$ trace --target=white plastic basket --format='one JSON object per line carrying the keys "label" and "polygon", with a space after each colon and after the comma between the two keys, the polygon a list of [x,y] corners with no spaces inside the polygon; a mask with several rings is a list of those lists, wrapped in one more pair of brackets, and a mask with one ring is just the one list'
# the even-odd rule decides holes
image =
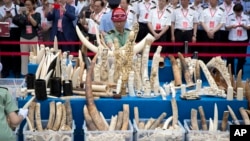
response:
{"label": "white plastic basket", "polygon": [[[72,125],[72,130],[70,131],[59,131],[47,130],[40,132],[36,131],[34,132],[29,130],[27,123],[24,125],[23,132],[23,140],[26,141],[30,141],[45,140],[49,140],[53,138],[55,140],[62,141],[74,141],[74,136],[75,124],[73,120]],[[42,120],[42,125],[43,129],[45,129],[47,125],[48,120]]]}
{"label": "white plastic basket", "polygon": [[21,89],[24,85],[25,87],[25,79],[21,78],[0,78],[0,86],[3,87],[8,88],[9,91],[13,98],[16,100],[17,96],[18,98],[21,92]]}
{"label": "white plastic basket", "polygon": [[[129,129],[127,130],[123,130],[107,131],[88,131],[86,126],[86,122],[84,121],[83,127],[84,133],[84,141],[133,141],[133,127],[131,121],[129,121]],[[108,119],[107,122],[110,123],[110,119]]]}
{"label": "white plastic basket", "polygon": [[[230,137],[229,132],[229,128],[230,122],[228,122],[227,126],[227,130],[225,131],[220,131],[222,122],[220,119],[218,122],[218,130],[216,131],[201,130],[202,129],[201,120],[198,120],[198,125],[200,130],[195,130],[191,130],[191,120],[187,119],[184,119],[184,127],[187,131],[186,138],[187,141],[195,141],[199,140],[200,141],[229,141]],[[206,121],[208,127],[209,129],[209,120]]]}
{"label": "white plastic basket", "polygon": [[[133,120],[133,124],[135,129],[135,141],[170,141],[168,140],[175,141],[185,141],[185,130],[182,124],[178,121],[179,129],[170,129],[162,130],[164,129],[147,130],[139,129],[137,125],[136,124],[135,120]],[[139,122],[143,121],[145,123],[150,119],[139,119]],[[165,120],[163,120],[161,124],[163,124]]]}

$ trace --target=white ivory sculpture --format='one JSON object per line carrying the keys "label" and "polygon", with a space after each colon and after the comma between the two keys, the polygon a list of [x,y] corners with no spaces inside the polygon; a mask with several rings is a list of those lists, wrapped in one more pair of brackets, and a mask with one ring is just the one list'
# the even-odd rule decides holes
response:
{"label": "white ivory sculpture", "polygon": [[219,56],[215,57],[213,57],[206,65],[208,69],[215,68],[219,71],[226,82],[226,83],[228,87],[231,86],[232,86],[230,79],[230,75],[226,66],[226,62],[222,60],[223,59]]}
{"label": "white ivory sculpture", "polygon": [[169,85],[165,83],[164,85],[163,83],[163,87],[166,93],[166,95],[169,95],[170,93],[170,85]]}
{"label": "white ivory sculpture", "polygon": [[82,68],[78,67],[77,68],[74,72],[72,78],[72,84],[73,88],[76,88],[80,86],[80,80],[79,77],[80,79],[79,73],[80,75],[80,69]]}
{"label": "white ivory sculpture", "polygon": [[121,75],[117,82],[116,90],[116,94],[120,94],[122,82],[122,77]]}
{"label": "white ivory sculpture", "polygon": [[231,86],[230,85],[227,89],[227,100],[233,100],[233,87]]}
{"label": "white ivory sculpture", "polygon": [[149,80],[148,71],[148,58],[150,49],[150,45],[146,44],[146,45],[142,53],[142,58],[141,69],[142,83],[143,88],[146,83],[146,80]]}
{"label": "white ivory sculpture", "polygon": [[151,85],[151,89],[153,88],[154,90],[155,95],[157,93],[158,95],[159,89],[159,65],[160,57],[161,59],[160,53],[162,49],[162,46],[158,46],[156,51],[153,56],[152,64],[151,69],[150,81]]}
{"label": "white ivory sculpture", "polygon": [[201,91],[202,87],[202,80],[200,79],[198,79],[196,83],[196,91]]}
{"label": "white ivory sculpture", "polygon": [[61,73],[62,77],[61,75],[62,81],[65,80],[67,73],[66,71],[67,67],[67,52],[63,52],[61,63]]}
{"label": "white ivory sculpture", "polygon": [[239,87],[237,89],[237,100],[241,100],[242,102],[243,98],[243,88]]}
{"label": "white ivory sculpture", "polygon": [[114,71],[115,69],[114,74],[114,80],[112,81],[116,82],[118,82],[116,81],[120,78],[119,77],[121,74],[122,60],[121,61],[122,57],[121,52],[119,49],[119,43],[117,38],[115,38],[114,41]]}
{"label": "white ivory sculpture", "polygon": [[128,87],[129,95],[131,96],[135,96],[134,83],[134,71],[130,71],[129,74],[128,83]]}
{"label": "white ivory sculpture", "polygon": [[109,73],[108,82],[114,82],[114,77],[115,69],[113,68],[115,68],[114,64],[112,64],[110,70],[109,68]]}
{"label": "white ivory sculpture", "polygon": [[[45,46],[41,44],[39,48],[39,45],[37,45],[37,50],[36,48],[37,53],[36,54],[37,58],[36,63],[39,64],[40,63],[42,59],[45,54]],[[33,50],[33,52],[34,52],[34,51]]]}
{"label": "white ivory sculpture", "polygon": [[141,63],[142,59],[140,54],[137,54],[137,57],[135,67],[134,69],[135,73],[135,90],[137,91],[141,91],[142,89],[142,82],[141,71],[142,61]]}
{"label": "white ivory sculpture", "polygon": [[185,94],[186,92],[186,86],[187,85],[183,84],[181,86],[181,95]]}
{"label": "white ivory sculpture", "polygon": [[145,85],[144,86],[144,90],[143,88],[144,94],[142,95],[149,97],[151,96],[151,89],[150,82],[151,81],[147,80]]}
{"label": "white ivory sculpture", "polygon": [[94,81],[95,81],[99,82],[100,80],[100,70],[101,64],[99,63],[95,65],[94,70]]}
{"label": "white ivory sculpture", "polygon": [[167,95],[164,89],[162,88],[164,87],[160,87],[159,90],[163,100],[167,100]]}
{"label": "white ivory sculpture", "polygon": [[214,105],[214,117],[213,121],[214,119],[213,124],[213,131],[217,131],[218,127],[218,110],[216,102]]}
{"label": "white ivory sculpture", "polygon": [[108,49],[103,49],[101,57],[102,57],[100,69],[100,75],[101,73],[100,78],[100,80],[104,82],[108,82],[108,72],[109,68],[108,61]]}
{"label": "white ivory sculpture", "polygon": [[214,89],[218,89],[218,87],[215,81],[211,75],[207,67],[204,63],[203,61],[199,60],[199,63],[202,70],[211,88],[212,87]]}

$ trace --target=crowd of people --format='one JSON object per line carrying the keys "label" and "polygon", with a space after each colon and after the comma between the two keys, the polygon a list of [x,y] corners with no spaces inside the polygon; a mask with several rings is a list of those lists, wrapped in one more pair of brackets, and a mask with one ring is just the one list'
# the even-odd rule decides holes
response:
{"label": "crowd of people", "polygon": [[[2,41],[22,41],[26,42],[47,41],[53,41],[56,35],[59,42],[69,41],[72,42],[79,41],[75,28],[77,24],[84,35],[88,37],[91,42],[96,43],[96,29],[104,36],[109,47],[113,45],[108,36],[115,32],[115,23],[111,20],[114,9],[119,8],[123,9],[126,13],[126,20],[124,26],[124,31],[131,30],[135,22],[139,22],[139,32],[135,42],[141,41],[149,32],[154,36],[157,42],[226,42],[244,43],[249,41],[248,32],[250,28],[249,16],[250,2],[238,0],[235,1],[231,0],[140,0],[56,0],[26,0],[22,1],[18,0],[3,0],[3,4],[0,8],[0,22],[9,22],[10,32],[10,37],[1,37]],[[7,78],[11,69],[17,78],[28,73],[27,67],[28,63],[28,56],[1,56],[1,61],[3,65],[2,76]],[[231,47],[227,49],[220,47],[205,46],[198,47],[190,47],[187,52],[192,53],[196,51],[203,53],[246,53],[247,46],[243,46]],[[1,51],[16,52],[27,52],[36,50],[33,44],[22,44],[6,45],[0,44]],[[27,19],[26,25],[18,26],[12,23],[12,19],[16,14],[15,9],[20,14],[26,15]],[[184,47],[170,46],[163,46],[162,53],[170,53],[185,52]],[[68,45],[60,44],[59,48],[63,51],[75,52],[79,49],[79,45]],[[246,59],[242,56],[238,61],[236,72],[232,68],[233,74],[242,69]],[[234,58],[231,57],[226,60],[234,67]],[[122,30],[116,36],[124,40]],[[157,46],[151,46],[151,52],[155,51]],[[209,58],[200,58],[207,62]]]}

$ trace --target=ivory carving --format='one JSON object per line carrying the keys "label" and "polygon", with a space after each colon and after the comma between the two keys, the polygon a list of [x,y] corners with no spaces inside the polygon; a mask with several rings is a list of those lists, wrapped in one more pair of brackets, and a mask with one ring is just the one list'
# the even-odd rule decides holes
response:
{"label": "ivory carving", "polygon": [[187,84],[187,86],[193,86],[194,84],[192,80],[192,75],[190,74],[189,67],[185,60],[183,56],[180,52],[178,52],[178,56],[181,62],[182,70],[183,71],[185,80]]}
{"label": "ivory carving", "polygon": [[109,67],[108,63],[107,59],[108,61],[108,56],[107,52],[108,54],[108,49],[103,49],[102,54],[102,60],[100,68],[100,73],[101,75],[100,80],[106,82],[108,81],[108,75],[109,73],[108,72],[109,68],[108,65]]}
{"label": "ivory carving", "polygon": [[208,69],[204,63],[203,61],[199,60],[199,64],[208,82],[211,88],[216,89],[218,89],[218,87],[210,73]]}
{"label": "ivory carving", "polygon": [[173,73],[174,77],[174,85],[176,86],[180,86],[182,83],[181,77],[181,73],[178,66],[177,62],[173,55],[168,55],[168,56],[170,59],[172,66]]}
{"label": "ivory carving", "polygon": [[142,59],[140,54],[138,54],[137,57],[135,67],[134,71],[135,69],[135,90],[137,91],[141,91],[142,89],[142,83],[141,70],[142,62],[141,64]]}
{"label": "ivory carving", "polygon": [[143,88],[146,82],[146,80],[149,80],[148,71],[148,59],[150,48],[150,47],[147,43],[143,51],[142,56],[141,71],[142,80],[142,84]]}
{"label": "ivory carving", "polygon": [[116,94],[120,94],[121,90],[122,83],[122,79],[121,78],[123,77],[120,77],[117,82],[116,90]]}
{"label": "ivory carving", "polygon": [[129,95],[131,96],[135,96],[134,83],[134,71],[130,71],[129,74],[128,83],[128,87]]}

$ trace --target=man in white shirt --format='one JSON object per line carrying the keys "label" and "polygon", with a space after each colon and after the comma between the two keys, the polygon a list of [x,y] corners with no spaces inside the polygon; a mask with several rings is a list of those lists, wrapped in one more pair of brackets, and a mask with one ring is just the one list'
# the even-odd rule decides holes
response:
{"label": "man in white shirt", "polygon": [[[250,24],[249,17],[243,13],[243,6],[240,4],[235,4],[235,6],[233,8],[234,13],[228,16],[226,23],[226,29],[229,30],[229,34],[228,38],[230,42],[235,43],[248,43],[248,39],[247,30],[249,30],[250,28]],[[227,60],[227,64],[231,64],[231,69],[233,74],[236,76],[241,69],[243,75],[243,66],[245,62],[245,57],[228,57]],[[237,53],[241,54],[245,54],[247,50],[247,45],[245,46],[240,46],[230,47],[226,49],[229,50],[229,53],[233,53],[233,54]],[[236,66],[236,73],[235,70],[234,59],[238,58],[237,68]]]}
{"label": "man in white shirt", "polygon": [[124,9],[125,10],[127,15],[127,19],[128,29],[131,30],[132,30],[132,28],[135,22],[137,22],[137,19],[135,11],[130,3],[130,0],[121,0],[120,5],[120,7]]}
{"label": "man in white shirt", "polygon": [[76,16],[80,16],[79,15],[83,7],[85,7],[89,6],[89,2],[90,3],[89,1],[93,1],[94,0],[79,0],[77,1],[76,10]]}

